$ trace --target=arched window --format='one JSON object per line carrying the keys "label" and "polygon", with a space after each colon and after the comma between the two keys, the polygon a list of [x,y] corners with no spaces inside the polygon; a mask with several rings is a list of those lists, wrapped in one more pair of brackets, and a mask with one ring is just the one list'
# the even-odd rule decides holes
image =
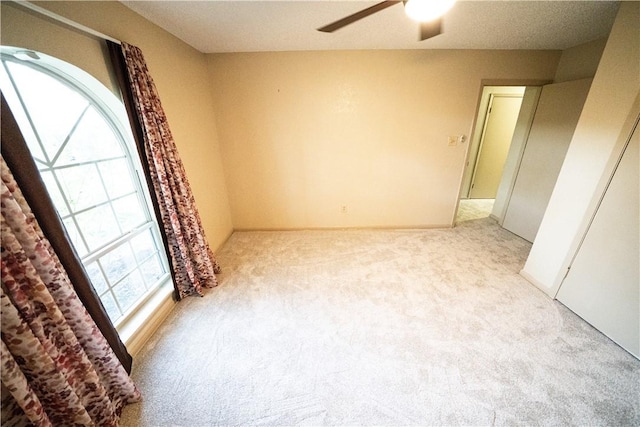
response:
{"label": "arched window", "polygon": [[56,208],[104,306],[117,328],[146,300],[171,278],[155,218],[151,213],[148,192],[141,179],[143,175],[122,102],[103,85],[87,73],[72,65],[39,52],[3,46],[1,50],[0,87],[16,119]]}

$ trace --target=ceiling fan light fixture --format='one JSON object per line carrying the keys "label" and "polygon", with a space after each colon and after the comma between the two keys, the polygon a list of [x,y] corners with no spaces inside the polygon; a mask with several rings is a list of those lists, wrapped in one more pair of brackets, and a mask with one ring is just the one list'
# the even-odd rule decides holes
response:
{"label": "ceiling fan light fixture", "polygon": [[452,8],[456,0],[407,0],[405,4],[405,13],[412,19],[419,22],[428,22],[439,18]]}

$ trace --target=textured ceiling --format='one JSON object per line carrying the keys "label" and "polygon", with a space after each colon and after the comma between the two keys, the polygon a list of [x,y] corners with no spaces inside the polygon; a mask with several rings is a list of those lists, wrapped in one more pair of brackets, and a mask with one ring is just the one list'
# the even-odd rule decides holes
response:
{"label": "textured ceiling", "polygon": [[204,53],[224,52],[375,49],[562,49],[607,36],[615,18],[619,2],[609,1],[459,1],[444,17],[444,34],[422,42],[418,42],[418,24],[406,17],[402,5],[398,4],[331,34],[317,32],[317,28],[377,3],[376,1],[312,1],[308,0],[280,1],[269,0],[255,1],[218,0],[214,1],[146,1],[121,1],[125,5]]}

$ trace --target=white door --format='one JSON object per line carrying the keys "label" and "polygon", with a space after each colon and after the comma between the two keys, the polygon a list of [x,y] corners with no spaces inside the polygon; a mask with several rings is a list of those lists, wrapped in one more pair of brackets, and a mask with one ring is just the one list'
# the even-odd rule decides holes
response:
{"label": "white door", "polygon": [[590,87],[591,79],[585,79],[548,85],[543,87],[512,193],[507,205],[503,227],[531,242],[534,240],[546,209],[571,140]]}
{"label": "white door", "polygon": [[493,94],[491,98],[479,150],[478,156],[473,175],[469,198],[491,199],[495,198],[513,134],[522,102],[522,95],[501,95]]}
{"label": "white door", "polygon": [[640,358],[640,205],[640,130],[636,127],[610,183],[566,278],[562,284],[556,298],[577,314],[631,353]]}

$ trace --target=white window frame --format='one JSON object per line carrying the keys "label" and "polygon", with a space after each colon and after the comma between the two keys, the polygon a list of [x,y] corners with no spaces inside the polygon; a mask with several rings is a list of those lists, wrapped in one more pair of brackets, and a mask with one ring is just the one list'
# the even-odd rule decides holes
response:
{"label": "white window frame", "polygon": [[[81,260],[85,268],[91,263],[150,229],[157,249],[157,253],[165,273],[157,280],[131,308],[123,310],[112,289],[125,278],[132,270],[123,275],[118,281],[111,283],[106,273],[101,269],[109,290],[121,313],[121,317],[111,320],[125,341],[135,335],[145,321],[153,312],[172,293],[173,288],[167,256],[161,236],[141,164],[123,103],[99,81],[84,71],[66,62],[42,53],[20,48],[1,46],[0,76],[4,95],[10,106],[19,105],[29,118],[28,111],[18,92],[5,63],[11,61],[19,63],[46,74],[82,94],[92,106],[100,112],[119,138],[127,160],[133,172],[132,180],[146,218],[146,222],[128,231],[98,248],[91,250],[85,241],[88,253],[82,256]],[[83,211],[72,212],[62,190],[60,180],[55,180],[69,212],[66,217],[71,217],[80,231],[80,227],[74,217]],[[108,199],[107,203],[130,194]],[[137,260],[136,268],[146,262]],[[33,52],[37,58],[28,58]],[[29,123],[30,128],[35,129],[34,123]],[[86,164],[95,164],[99,161],[90,161]]]}

